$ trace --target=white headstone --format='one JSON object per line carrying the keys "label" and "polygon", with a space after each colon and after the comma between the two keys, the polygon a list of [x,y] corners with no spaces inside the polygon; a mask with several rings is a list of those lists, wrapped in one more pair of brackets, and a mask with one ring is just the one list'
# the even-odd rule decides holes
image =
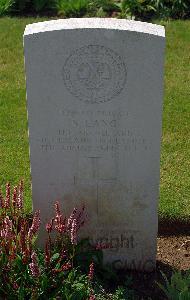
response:
{"label": "white headstone", "polygon": [[165,36],[164,27],[157,25],[127,20],[95,19],[69,19],[44,22],[28,25],[24,34],[24,43],[28,110],[33,204],[34,210],[40,209],[43,223],[52,216],[52,206],[57,198],[68,212],[81,203],[85,203],[89,219],[85,232],[94,243],[109,244],[111,248],[104,250],[105,262],[111,262],[114,268],[125,268],[149,271],[155,267],[156,255],[157,213],[159,186],[159,176],[163,83],[163,69]]}

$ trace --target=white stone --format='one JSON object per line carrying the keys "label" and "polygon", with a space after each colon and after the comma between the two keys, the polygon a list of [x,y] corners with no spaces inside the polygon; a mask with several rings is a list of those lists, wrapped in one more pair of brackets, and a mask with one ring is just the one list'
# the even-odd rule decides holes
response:
{"label": "white stone", "polygon": [[113,19],[95,19],[72,19],[43,22],[29,25],[25,29],[24,42],[30,146],[33,205],[34,210],[40,209],[43,223],[51,218],[53,204],[58,198],[68,213],[75,206],[85,203],[89,219],[82,235],[88,235],[95,244],[99,242],[110,244],[112,248],[104,250],[105,262],[111,262],[114,268],[123,268],[145,270],[149,271],[155,267],[157,227],[157,212],[159,188],[159,174],[163,84],[163,71],[165,35],[163,26],[133,21]]}

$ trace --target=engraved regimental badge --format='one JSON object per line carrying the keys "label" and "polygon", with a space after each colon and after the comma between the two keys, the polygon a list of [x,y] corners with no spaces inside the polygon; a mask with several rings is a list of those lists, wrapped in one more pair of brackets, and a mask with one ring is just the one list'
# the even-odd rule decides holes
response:
{"label": "engraved regimental badge", "polygon": [[70,56],[66,59],[62,75],[63,75],[64,83],[69,92],[77,98],[82,101],[89,104],[106,102],[110,100],[120,94],[125,85],[126,81],[126,68],[124,63],[119,55],[114,51],[106,47],[98,45],[90,45],[77,49],[72,52]]}

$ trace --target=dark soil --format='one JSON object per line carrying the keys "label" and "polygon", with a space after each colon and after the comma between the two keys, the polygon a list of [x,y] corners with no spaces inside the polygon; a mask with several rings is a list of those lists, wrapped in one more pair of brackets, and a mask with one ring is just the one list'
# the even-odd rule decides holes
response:
{"label": "dark soil", "polygon": [[175,270],[179,270],[184,272],[190,268],[190,222],[174,221],[161,221],[159,224],[159,232],[157,242],[157,266],[155,271],[151,273],[144,273],[132,271],[127,272],[128,275],[132,277],[132,287],[137,295],[137,299],[142,300],[146,300],[150,299],[155,300],[160,300],[167,299],[156,283],[157,281],[164,285],[164,281],[160,271],[161,271],[170,279],[171,275]]}

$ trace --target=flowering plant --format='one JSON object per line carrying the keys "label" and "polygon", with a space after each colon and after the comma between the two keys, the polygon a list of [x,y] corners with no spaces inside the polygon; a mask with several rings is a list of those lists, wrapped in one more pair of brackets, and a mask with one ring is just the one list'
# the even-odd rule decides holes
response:
{"label": "flowering plant", "polygon": [[43,250],[38,248],[35,243],[40,226],[40,210],[35,212],[32,219],[27,216],[24,212],[23,181],[21,180],[18,186],[14,187],[12,194],[10,184],[6,183],[6,193],[4,197],[0,189],[0,298],[13,299],[47,299],[84,300],[107,299],[123,299],[106,296],[105,291],[95,281],[94,269],[101,274],[103,268],[101,269],[103,258],[101,248],[106,248],[102,245],[92,246],[87,238],[79,241],[78,234],[81,227],[85,224],[86,217],[84,205],[81,209],[74,208],[70,216],[66,217],[61,210],[58,200],[54,206],[55,215],[46,225],[47,239]]}
{"label": "flowering plant", "polygon": [[[68,218],[64,217],[61,211],[59,202],[55,202],[55,216],[46,224],[47,238],[44,251],[36,248],[35,242],[40,225],[40,211],[35,211],[32,222],[24,213],[23,184],[22,180],[18,186],[13,188],[13,192],[11,195],[11,187],[8,182],[6,186],[6,193],[5,198],[0,190],[0,274],[1,278],[0,283],[0,295],[16,298],[16,294],[20,300],[31,297],[36,299],[46,297],[62,296],[62,299],[74,299],[77,293],[77,299],[89,299],[92,295],[92,282],[93,272],[92,267],[93,263],[91,263],[90,274],[83,275],[80,269],[76,264],[75,253],[77,254],[78,239],[77,235],[80,228],[85,222],[84,206],[81,210],[75,208]],[[50,236],[54,232],[55,240]],[[68,292],[70,296],[67,298]]]}

